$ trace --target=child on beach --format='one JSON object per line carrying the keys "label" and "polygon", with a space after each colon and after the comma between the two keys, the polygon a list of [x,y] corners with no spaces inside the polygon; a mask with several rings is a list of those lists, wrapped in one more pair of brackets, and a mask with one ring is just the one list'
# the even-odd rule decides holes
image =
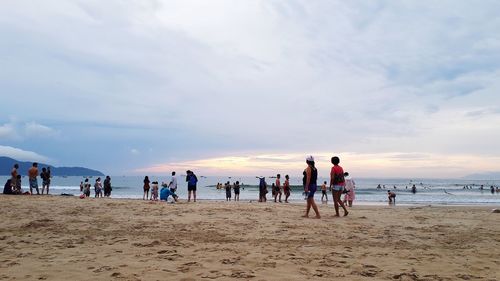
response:
{"label": "child on beach", "polygon": [[327,183],[325,180],[321,187],[322,193],[321,201],[323,202],[324,198],[326,198],[326,201],[323,203],[327,203],[328,202],[327,191]]}
{"label": "child on beach", "polygon": [[151,196],[152,196],[151,200],[156,201],[158,201],[158,183],[159,182],[155,181],[153,183],[152,181],[151,190],[152,188]]}
{"label": "child on beach", "polygon": [[231,201],[231,186],[229,180],[225,185],[226,197],[226,201]]}

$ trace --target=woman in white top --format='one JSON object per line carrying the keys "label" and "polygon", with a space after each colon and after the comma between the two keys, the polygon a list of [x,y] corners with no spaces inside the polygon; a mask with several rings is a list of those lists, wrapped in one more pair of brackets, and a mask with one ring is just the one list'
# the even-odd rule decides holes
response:
{"label": "woman in white top", "polygon": [[345,181],[345,186],[346,194],[345,192],[343,203],[346,204],[348,203],[348,206],[352,208],[352,204],[355,198],[355,183],[353,179],[352,178],[348,178],[349,174],[350,173],[346,172],[344,173]]}

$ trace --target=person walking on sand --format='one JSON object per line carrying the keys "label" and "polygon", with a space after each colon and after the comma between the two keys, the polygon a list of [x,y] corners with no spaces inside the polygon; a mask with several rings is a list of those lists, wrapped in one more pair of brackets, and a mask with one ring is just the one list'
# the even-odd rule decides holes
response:
{"label": "person walking on sand", "polygon": [[285,175],[285,181],[283,185],[283,189],[285,196],[285,203],[289,203],[288,200],[288,199],[290,196],[290,191],[289,176],[287,175]]}
{"label": "person walking on sand", "polygon": [[226,197],[226,201],[231,201],[231,185],[229,181],[228,182],[227,181],[225,185]]}
{"label": "person walking on sand", "polygon": [[322,193],[321,201],[323,202],[324,198],[326,198],[325,204],[326,203],[328,202],[327,191],[327,183],[325,180],[321,187]]}
{"label": "person walking on sand", "polygon": [[280,174],[277,174],[276,180],[275,183],[275,189],[276,193],[274,197],[274,198],[275,203],[278,196],[278,202],[282,203],[281,196],[282,198],[282,190],[280,178]]}
{"label": "person walking on sand", "polygon": [[315,218],[317,219],[321,218],[319,211],[316,204],[314,200],[314,195],[317,189],[317,177],[318,175],[313,156],[308,156],[306,159],[307,167],[305,171],[306,175],[305,186],[304,190],[307,198],[307,205],[305,215],[302,217],[309,217],[309,213],[312,206],[315,213]]}
{"label": "person walking on sand", "polygon": [[39,175],[38,168],[38,163],[34,162],[36,163],[33,163],[31,168],[28,170],[29,182],[30,190],[30,194],[33,194],[33,189],[36,189],[38,195],[40,194],[38,185],[37,176]]}
{"label": "person walking on sand", "polygon": [[112,189],[111,184],[111,179],[109,175],[105,177],[104,184],[104,196],[106,197],[110,197]]}
{"label": "person walking on sand", "polygon": [[198,180],[196,176],[193,171],[187,170],[189,171],[186,171],[187,176],[186,177],[186,181],[188,184],[188,202],[190,202],[191,198],[191,194],[193,194],[193,201],[196,202],[196,194],[197,184]]}
{"label": "person walking on sand", "polygon": [[234,197],[235,195],[234,199],[235,201],[239,201],[240,189],[240,185],[239,181],[236,181],[236,182],[233,187],[234,191]]}
{"label": "person walking on sand", "polygon": [[347,210],[341,199],[341,196],[344,189],[345,183],[344,173],[343,168],[339,165],[340,161],[339,157],[335,156],[331,158],[331,162],[333,165],[330,175],[330,188],[332,188],[332,192],[336,217],[339,217],[339,204],[343,208],[344,212],[344,216],[347,216],[349,212]]}
{"label": "person walking on sand", "polygon": [[345,193],[343,202],[345,206],[347,203],[349,207],[352,207],[352,204],[355,198],[355,183],[353,179],[352,178],[348,178],[350,173],[346,172],[344,174],[346,184],[345,187]]}
{"label": "person walking on sand", "polygon": [[148,200],[149,196],[150,185],[150,181],[148,176],[145,176],[144,180],[143,181],[143,200]]}

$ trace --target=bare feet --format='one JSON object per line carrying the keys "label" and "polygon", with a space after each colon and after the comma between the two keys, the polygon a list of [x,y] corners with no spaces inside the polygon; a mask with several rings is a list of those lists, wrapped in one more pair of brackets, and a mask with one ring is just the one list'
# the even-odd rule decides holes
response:
{"label": "bare feet", "polygon": [[344,214],[344,217],[348,215],[350,213],[346,211]]}
{"label": "bare feet", "polygon": [[313,218],[316,219],[320,219],[322,217],[319,215],[317,215]]}
{"label": "bare feet", "polygon": [[304,218],[308,218],[310,216],[306,215],[301,216]]}

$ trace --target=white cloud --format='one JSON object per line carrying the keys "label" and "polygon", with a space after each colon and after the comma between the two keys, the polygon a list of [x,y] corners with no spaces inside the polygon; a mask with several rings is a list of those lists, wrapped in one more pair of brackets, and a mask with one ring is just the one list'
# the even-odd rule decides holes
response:
{"label": "white cloud", "polygon": [[49,127],[35,122],[29,122],[25,124],[24,129],[24,133],[27,137],[48,138],[57,137],[61,134],[60,133],[52,128]]}
{"label": "white cloud", "polygon": [[[12,135],[13,128],[20,136],[60,136],[64,126],[76,133],[68,138],[85,139],[95,127],[105,127],[98,136],[103,142],[122,144],[113,147],[136,147],[125,154],[131,157],[152,147],[156,153],[145,153],[140,162],[169,157],[182,161],[191,157],[187,153],[216,158],[219,154],[244,155],[247,150],[264,154],[280,152],[293,153],[310,150],[336,150],[362,153],[423,152],[452,155],[470,154],[498,156],[500,152],[493,144],[500,142],[500,135],[493,131],[499,121],[493,105],[500,104],[500,33],[499,2],[417,1],[231,1],[64,1],[46,0],[42,5],[20,0],[6,2],[0,11],[1,35],[6,43],[0,46],[0,87],[11,94],[1,98],[7,104],[22,103],[24,120],[36,120],[42,123],[30,122],[24,128],[0,127],[0,139]],[[80,149],[100,155],[103,149],[83,143]],[[119,157],[124,150],[105,148],[110,158]],[[143,146],[126,143],[137,136],[144,137]],[[17,108],[9,106],[4,109],[9,114],[16,114]]]}
{"label": "white cloud", "polygon": [[47,157],[32,151],[23,150],[15,147],[7,146],[0,145],[0,155],[3,156],[9,157],[17,160],[24,161],[29,161],[44,162],[46,163],[51,160]]}
{"label": "white cloud", "polygon": [[13,124],[8,123],[6,124],[0,125],[0,140],[4,140],[18,139],[19,137]]}

